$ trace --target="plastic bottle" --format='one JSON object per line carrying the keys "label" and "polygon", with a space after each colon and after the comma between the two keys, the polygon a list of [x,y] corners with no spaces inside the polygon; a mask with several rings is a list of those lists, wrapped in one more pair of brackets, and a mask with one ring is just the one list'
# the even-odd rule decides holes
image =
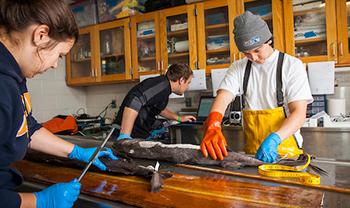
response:
{"label": "plastic bottle", "polygon": [[107,70],[107,65],[106,60],[102,60],[101,62],[102,68],[102,74],[106,74]]}
{"label": "plastic bottle", "polygon": [[110,41],[108,34],[105,38],[105,53],[108,54],[111,52]]}

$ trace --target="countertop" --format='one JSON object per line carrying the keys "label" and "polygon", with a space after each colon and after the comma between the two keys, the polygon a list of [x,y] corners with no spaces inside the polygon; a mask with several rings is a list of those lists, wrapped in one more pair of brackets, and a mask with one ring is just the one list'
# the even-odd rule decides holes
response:
{"label": "countertop", "polygon": [[[250,196],[238,199],[235,191],[230,189],[230,194],[226,192],[222,192],[223,198],[232,200],[223,207],[238,201],[252,200],[252,194],[262,196],[266,195],[261,189],[280,191],[282,190],[292,192],[304,190],[311,190],[310,194],[314,196],[321,192],[324,197],[323,203],[325,207],[347,207],[350,200],[350,174],[350,163],[346,161],[332,159],[320,158],[312,162],[316,165],[328,172],[328,176],[321,176],[321,185],[325,187],[329,187],[329,189],[322,189],[316,186],[310,188],[305,186],[281,183],[254,179],[245,177],[239,177],[230,175],[213,173],[212,172],[195,170],[176,166],[172,164],[161,162],[161,171],[169,171],[178,174],[171,180],[165,180],[165,187],[171,187],[175,190],[183,190],[192,186],[192,181],[196,181],[193,186],[197,193],[196,197],[192,197],[194,202],[200,198],[202,194],[206,195],[217,194],[217,190],[207,186],[204,189],[209,193],[198,191],[202,188],[196,189],[195,187],[203,180],[208,182],[212,186],[216,184],[225,184],[229,186],[247,186],[247,188],[254,185],[255,192],[249,192]],[[82,146],[86,143],[97,145],[103,141],[84,137],[68,136],[61,136],[66,140]],[[234,172],[255,175],[259,175],[257,171],[257,167],[245,167],[240,169],[229,170]],[[294,195],[293,197],[301,197],[295,201],[290,201],[290,205],[294,204],[297,207],[304,202],[304,196],[300,196]],[[50,177],[49,181],[56,182],[60,180],[59,178],[46,174],[45,177]],[[154,165],[156,161],[144,160],[138,160],[139,162]],[[342,193],[332,190],[332,186],[345,190],[346,193]],[[104,174],[93,174],[96,180],[102,180]],[[115,196],[118,202],[129,203],[126,199],[119,198]],[[109,180],[119,183],[115,179],[108,176],[105,180]],[[26,170],[20,170],[22,171],[35,176],[35,172],[29,172]],[[117,180],[128,181],[128,177],[124,176],[127,178],[122,177]],[[167,186],[168,181],[175,180],[174,184]],[[288,201],[281,200],[281,204],[287,205]],[[90,196],[92,194],[86,190],[82,192]],[[222,168],[216,167],[208,167],[218,170],[223,170]],[[111,146],[113,142],[109,141],[106,146]],[[180,197],[188,197],[188,195],[184,193]],[[171,197],[166,194],[160,195],[164,197]],[[265,204],[266,207],[272,206],[273,204]],[[80,171],[73,170],[69,172],[75,172],[79,173]],[[20,168],[31,166],[26,164]],[[38,182],[37,174],[34,182]],[[47,183],[48,179],[43,181]],[[108,195],[107,197],[103,199],[109,199]],[[210,197],[205,200],[211,200]],[[144,200],[148,200],[147,196]],[[272,201],[264,201],[269,203]],[[273,195],[270,196],[273,200]],[[159,207],[158,205],[153,207]],[[286,198],[291,197],[291,195]],[[207,207],[212,207],[208,205]]]}

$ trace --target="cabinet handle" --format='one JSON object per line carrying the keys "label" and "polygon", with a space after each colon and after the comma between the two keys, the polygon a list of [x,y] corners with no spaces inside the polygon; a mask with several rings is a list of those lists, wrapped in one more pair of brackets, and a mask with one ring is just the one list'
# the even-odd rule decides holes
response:
{"label": "cabinet handle", "polygon": [[160,62],[158,60],[157,65],[157,70],[160,71]]}
{"label": "cabinet handle", "polygon": [[342,41],[340,41],[339,46],[340,56],[343,56],[343,45]]}
{"label": "cabinet handle", "polygon": [[199,69],[199,64],[197,60],[195,62],[195,69]]}
{"label": "cabinet handle", "polygon": [[164,70],[163,65],[163,59],[161,62],[161,71],[163,71]]}
{"label": "cabinet handle", "polygon": [[234,52],[233,57],[233,62],[237,61],[236,60],[236,54]]}
{"label": "cabinet handle", "polygon": [[335,52],[336,54],[336,45],[333,41],[333,43],[331,43],[332,51],[332,56],[335,57],[336,56]]}

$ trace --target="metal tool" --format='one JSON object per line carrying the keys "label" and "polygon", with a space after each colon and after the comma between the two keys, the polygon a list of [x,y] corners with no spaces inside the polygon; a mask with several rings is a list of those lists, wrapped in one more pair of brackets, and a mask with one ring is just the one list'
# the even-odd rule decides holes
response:
{"label": "metal tool", "polygon": [[78,179],[79,183],[84,176],[89,168],[98,156],[99,152],[103,149],[109,139],[112,135],[113,131],[114,133],[115,128],[112,128],[112,129],[109,134],[108,134],[106,138],[101,145],[97,148],[96,149],[89,162],[79,177]]}

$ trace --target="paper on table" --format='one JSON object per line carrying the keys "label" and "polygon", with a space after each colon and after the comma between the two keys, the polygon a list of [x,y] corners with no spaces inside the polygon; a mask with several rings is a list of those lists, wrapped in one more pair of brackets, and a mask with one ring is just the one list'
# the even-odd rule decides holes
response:
{"label": "paper on table", "polygon": [[[151,74],[149,75],[141,75],[140,78],[140,82],[141,82],[146,79],[149,78],[158,76],[161,74]],[[184,95],[182,95],[180,96],[173,93],[171,94],[170,94],[169,98],[184,98]]]}
{"label": "paper on table", "polygon": [[311,91],[312,94],[314,95],[329,94],[333,94],[334,92],[335,67],[335,63],[334,61],[330,61],[328,62],[318,62],[308,63],[308,74]]}
{"label": "paper on table", "polygon": [[212,69],[211,72],[212,83],[213,95],[215,97],[217,93],[217,91],[219,87],[219,86],[224,78],[226,74],[226,72],[228,69],[229,68],[225,68],[223,69]]}
{"label": "paper on table", "polygon": [[205,71],[204,69],[200,69],[198,70],[193,70],[193,79],[192,79],[188,89],[189,91],[194,90],[205,90],[207,89],[206,82],[206,76]]}

